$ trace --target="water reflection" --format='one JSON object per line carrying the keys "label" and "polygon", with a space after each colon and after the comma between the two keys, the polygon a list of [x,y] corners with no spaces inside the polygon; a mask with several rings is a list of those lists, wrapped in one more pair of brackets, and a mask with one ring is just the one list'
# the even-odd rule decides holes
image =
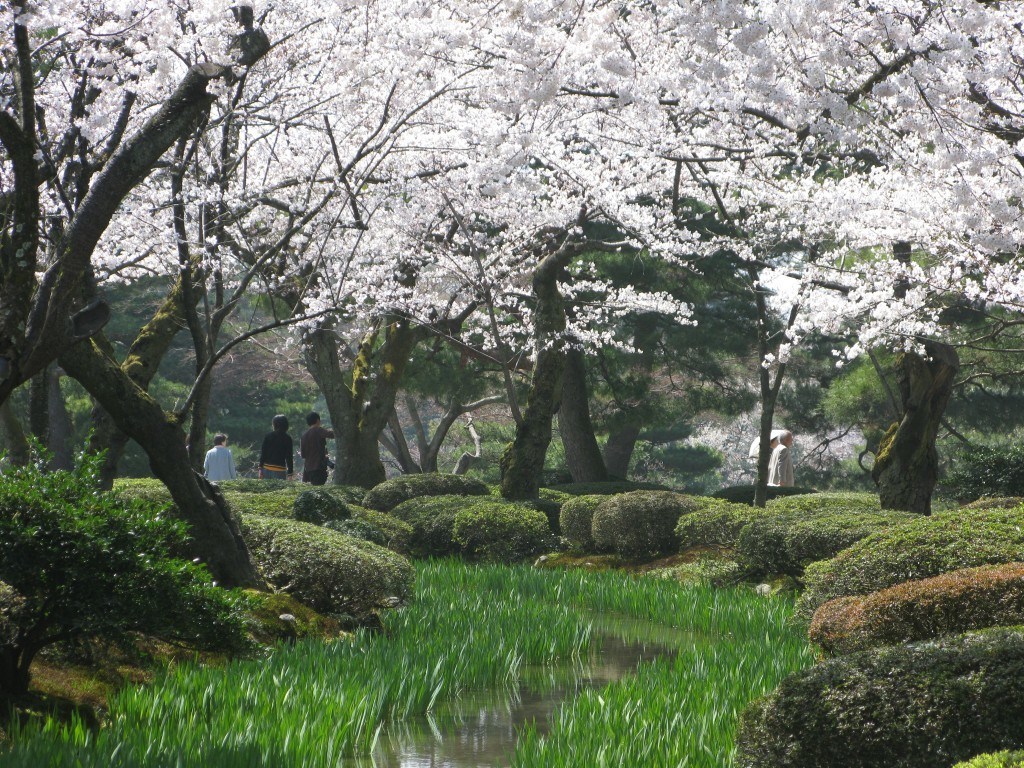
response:
{"label": "water reflection", "polygon": [[539,733],[547,733],[555,708],[586,690],[604,686],[634,672],[638,664],[674,656],[678,649],[693,642],[692,634],[660,625],[618,617],[600,617],[594,621],[595,636],[600,637],[600,648],[586,658],[560,665],[524,669],[518,686],[499,692],[489,691],[467,693],[428,715],[389,724],[382,729],[378,745],[372,756],[347,760],[345,768],[495,768],[508,765],[520,730],[526,724],[535,722]]}

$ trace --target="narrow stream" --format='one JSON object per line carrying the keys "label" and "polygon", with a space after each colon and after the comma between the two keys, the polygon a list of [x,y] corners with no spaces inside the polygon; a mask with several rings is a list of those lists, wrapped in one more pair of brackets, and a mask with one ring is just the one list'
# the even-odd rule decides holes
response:
{"label": "narrow stream", "polygon": [[587,689],[599,688],[633,673],[639,664],[662,658],[672,658],[681,647],[693,644],[693,635],[678,629],[627,618],[602,616],[595,618],[594,631],[601,647],[587,658],[571,663],[524,669],[519,686],[501,691],[470,692],[428,715],[389,724],[382,729],[378,745],[372,756],[345,761],[346,768],[496,768],[507,766],[522,727],[533,722],[541,734],[547,733],[555,710]]}

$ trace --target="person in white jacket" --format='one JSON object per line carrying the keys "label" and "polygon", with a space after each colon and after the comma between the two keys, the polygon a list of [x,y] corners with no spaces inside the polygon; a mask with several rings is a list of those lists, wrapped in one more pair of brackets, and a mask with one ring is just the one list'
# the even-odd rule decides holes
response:
{"label": "person in white jacket", "polygon": [[204,472],[207,479],[214,482],[226,480],[232,480],[236,478],[236,472],[232,454],[226,446],[227,436],[221,433],[214,436],[214,447],[206,453],[204,464]]}
{"label": "person in white jacket", "polygon": [[794,477],[791,448],[794,441],[793,434],[789,431],[784,431],[780,437],[779,442],[773,451],[770,459],[768,485],[779,486],[794,486]]}

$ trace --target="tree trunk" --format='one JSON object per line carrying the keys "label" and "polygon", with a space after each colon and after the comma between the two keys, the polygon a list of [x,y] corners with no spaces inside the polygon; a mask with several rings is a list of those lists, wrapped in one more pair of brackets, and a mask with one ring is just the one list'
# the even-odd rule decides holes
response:
{"label": "tree trunk", "polygon": [[957,353],[950,345],[929,341],[925,345],[928,360],[912,352],[904,353],[897,362],[897,372],[903,416],[892,425],[882,440],[871,476],[879,487],[882,508],[909,511],[929,515],[931,497],[938,478],[938,455],[935,442],[960,364]]}
{"label": "tree trunk", "polygon": [[252,565],[239,529],[219,492],[203,477],[192,470],[186,450],[184,429],[146,393],[137,386],[115,361],[102,353],[95,343],[87,340],[66,351],[61,358],[62,365],[105,409],[119,428],[140,444],[149,458],[152,471],[168,488],[180,517],[189,523],[191,538],[188,545],[191,555],[206,564],[214,578],[224,587],[263,587],[263,581]]}
{"label": "tree trunk", "polygon": [[3,439],[3,446],[6,451],[8,461],[15,466],[24,466],[29,463],[31,456],[31,449],[21,423],[13,410],[10,398],[0,403],[0,435]]}
{"label": "tree trunk", "polygon": [[602,482],[608,480],[608,472],[594,433],[589,407],[589,398],[586,382],[586,369],[583,354],[579,349],[566,350],[561,405],[559,409],[559,425],[567,466],[574,482]]}
{"label": "tree trunk", "polygon": [[30,676],[29,672],[31,657],[26,658],[26,654],[19,652],[14,648],[9,646],[1,646],[0,651],[0,694],[5,694],[13,696],[18,696],[27,693]]}
{"label": "tree trunk", "polygon": [[[413,327],[407,319],[390,317],[380,319],[361,341],[357,354],[348,369],[343,368],[339,348],[340,343],[330,327],[309,333],[304,341],[307,367],[325,398],[332,421],[337,449],[334,483],[371,488],[386,480],[386,474],[380,457],[379,438],[395,405],[399,386],[412,350],[425,334],[421,328]],[[382,333],[383,341],[376,346]]]}
{"label": "tree trunk", "polygon": [[508,446],[501,459],[501,495],[508,500],[532,499],[537,497],[547,449],[552,436],[552,419],[561,401],[565,360],[564,341],[561,337],[566,327],[564,300],[558,288],[558,276],[564,268],[564,259],[558,253],[549,255],[542,260],[533,277],[533,288],[536,299],[536,362],[525,409],[516,430],[514,441]]}
{"label": "tree trunk", "polygon": [[58,366],[52,366],[48,372],[49,383],[48,390],[48,447],[52,454],[50,468],[54,470],[71,470],[73,466],[73,454],[70,443],[71,433],[71,423],[60,384],[61,370]]}
{"label": "tree trunk", "polygon": [[603,457],[609,478],[613,479],[626,480],[631,460],[641,430],[639,425],[629,424],[610,432],[604,449]]}

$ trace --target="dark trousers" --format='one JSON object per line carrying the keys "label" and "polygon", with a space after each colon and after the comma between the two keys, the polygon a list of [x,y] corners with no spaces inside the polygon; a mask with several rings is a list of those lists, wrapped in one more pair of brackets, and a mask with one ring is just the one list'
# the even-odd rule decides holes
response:
{"label": "dark trousers", "polygon": [[302,479],[303,482],[318,486],[326,484],[328,472],[326,467],[320,469],[311,471],[304,471]]}

